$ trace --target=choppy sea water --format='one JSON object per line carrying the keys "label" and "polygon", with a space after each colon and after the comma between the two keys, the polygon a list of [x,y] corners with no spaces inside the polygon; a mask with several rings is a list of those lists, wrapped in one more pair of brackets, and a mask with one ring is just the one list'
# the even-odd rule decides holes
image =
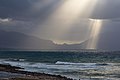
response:
{"label": "choppy sea water", "polygon": [[43,73],[47,73],[51,74],[60,75],[75,79],[80,80],[78,79],[85,80],[120,80],[120,56],[119,52],[44,52],[36,51],[38,52],[30,51],[0,51],[0,63],[3,64],[10,64],[14,66],[17,66],[25,68],[25,71],[38,72]]}

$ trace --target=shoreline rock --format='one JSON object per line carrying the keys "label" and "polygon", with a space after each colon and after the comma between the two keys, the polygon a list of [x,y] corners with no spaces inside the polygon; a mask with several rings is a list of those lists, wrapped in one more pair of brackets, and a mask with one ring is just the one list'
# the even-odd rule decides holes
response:
{"label": "shoreline rock", "polygon": [[[74,80],[66,77],[64,77],[60,75],[54,75],[42,73],[32,72],[24,71],[24,68],[14,66],[2,64],[0,64],[0,71],[2,71],[12,73],[22,74],[25,76],[23,77],[19,77],[7,79],[8,80]],[[1,78],[0,80],[2,80]]]}

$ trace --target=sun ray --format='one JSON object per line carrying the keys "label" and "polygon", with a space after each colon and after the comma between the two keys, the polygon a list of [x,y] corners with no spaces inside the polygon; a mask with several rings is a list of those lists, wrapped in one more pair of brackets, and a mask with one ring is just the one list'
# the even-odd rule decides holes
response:
{"label": "sun ray", "polygon": [[97,0],[92,0],[94,1],[88,0],[66,0],[55,12],[51,15],[50,16],[48,19],[48,21],[49,23],[52,19],[54,21],[59,20],[60,23],[64,25],[65,25],[64,29],[70,27],[71,24],[77,19],[81,17],[83,17],[84,14],[86,14],[86,17],[90,16],[92,12]]}
{"label": "sun ray", "polygon": [[[64,2],[64,3],[56,9],[53,13],[54,14],[51,14],[48,18],[42,25],[47,25],[45,24],[49,25],[49,29],[48,30],[52,29],[56,29],[55,32],[56,36],[60,36],[60,37],[65,35],[67,31],[68,32],[71,28],[72,26],[73,28],[73,25],[76,21],[81,19],[82,21],[84,15],[87,19],[90,15],[91,15],[94,9],[94,7],[96,4],[97,0],[91,0],[93,1],[89,0],[67,0],[65,1]],[[57,29],[55,28],[56,26],[57,28]]]}
{"label": "sun ray", "polygon": [[90,33],[90,40],[89,40],[86,48],[89,49],[97,49],[97,44],[99,39],[99,35],[102,27],[103,21],[98,19],[90,19],[90,30],[91,28]]}
{"label": "sun ray", "polygon": [[[44,39],[48,39],[54,41],[52,42],[61,43],[66,43],[70,44],[72,42],[68,40],[69,41],[64,41],[64,38],[69,31],[76,25],[73,24],[77,24],[80,20],[81,21],[87,20],[86,22],[88,25],[88,19],[89,19],[92,14],[92,12],[93,12],[96,5],[98,1],[99,0],[91,0],[93,1],[89,0],[59,0],[63,2],[58,6],[57,5],[57,9],[56,7],[51,14],[47,13],[49,14],[45,20],[41,23],[39,23],[37,30],[33,31],[33,34],[37,35]],[[41,34],[44,34],[44,36],[39,35]],[[52,0],[51,0],[51,1],[55,2]],[[43,27],[38,27],[41,26]],[[81,42],[83,41],[78,41]],[[81,24],[80,25],[81,27]]]}

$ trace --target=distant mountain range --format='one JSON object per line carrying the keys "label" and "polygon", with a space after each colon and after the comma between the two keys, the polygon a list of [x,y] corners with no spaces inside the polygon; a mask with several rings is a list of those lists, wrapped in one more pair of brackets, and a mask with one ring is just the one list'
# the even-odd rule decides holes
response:
{"label": "distant mountain range", "polygon": [[52,49],[50,48],[56,45],[52,42],[53,41],[40,39],[39,38],[32,36],[26,35],[22,33],[15,32],[1,31],[0,32],[0,48],[6,48],[21,49]]}
{"label": "distant mountain range", "polygon": [[35,50],[62,50],[77,49],[82,49],[80,48],[81,46],[79,45],[69,45],[65,44],[61,45],[56,44],[49,40],[46,40],[42,39],[32,36],[17,32],[10,31],[6,31],[0,30],[0,48],[3,49],[20,49],[24,50],[28,49]]}
{"label": "distant mountain range", "polygon": [[[76,50],[85,49],[86,45],[87,45],[89,40],[86,41],[82,43],[78,44],[74,44],[70,45],[66,44],[60,45],[56,44],[49,40],[46,40],[42,39],[32,36],[17,32],[7,31],[0,30],[0,49],[5,49],[12,50],[10,49],[26,50]],[[98,49],[113,50],[119,50],[120,46],[120,42],[119,42],[120,40],[118,39],[117,41],[116,37],[117,38],[115,35],[111,37],[112,36],[109,36],[106,34],[107,37],[104,36],[106,35],[102,35],[99,40],[98,45]]]}

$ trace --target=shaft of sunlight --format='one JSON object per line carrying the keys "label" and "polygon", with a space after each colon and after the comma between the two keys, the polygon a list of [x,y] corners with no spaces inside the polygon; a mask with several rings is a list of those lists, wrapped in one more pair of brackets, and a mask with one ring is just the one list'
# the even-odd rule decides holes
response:
{"label": "shaft of sunlight", "polygon": [[[53,41],[54,42],[58,44],[65,43],[71,44],[70,43],[72,42],[68,40],[69,41],[64,41],[64,39],[66,36],[64,35],[69,34],[69,31],[74,28],[75,25],[73,25],[78,23],[76,22],[78,22],[85,19],[90,19],[88,18],[92,15],[92,11],[93,12],[96,5],[98,1],[99,0],[91,0],[93,1],[89,0],[63,0],[62,4],[61,4],[54,9],[56,10],[53,10],[53,12],[49,14],[49,16],[45,20],[44,22],[39,24],[37,30],[36,29],[33,33],[38,35],[38,37],[41,33],[46,35],[46,37],[44,36],[41,37],[40,35],[40,37],[44,39],[48,39]],[[39,27],[39,26],[43,26],[44,27]],[[74,44],[74,42],[71,43]],[[62,41],[63,39],[63,43]]]}
{"label": "shaft of sunlight", "polygon": [[98,19],[90,19],[90,40],[89,40],[87,45],[87,49],[97,49],[97,44],[99,39],[99,35],[102,27],[103,21]]}
{"label": "shaft of sunlight", "polygon": [[[90,15],[91,15],[93,11],[96,4],[97,0],[91,0],[93,1],[89,0],[65,0],[67,1],[63,1],[65,2],[57,8],[48,18],[43,24],[44,26],[44,24],[48,24],[49,25],[49,29],[47,30],[55,29],[54,34],[55,35],[59,37],[61,37],[65,35],[68,31],[72,29],[73,26],[74,28],[74,25],[73,25],[75,22],[80,20],[81,18],[82,20],[84,15],[87,19]],[[56,28],[57,26],[57,30]]]}
{"label": "shaft of sunlight", "polygon": [[[67,30],[77,19],[81,17],[85,14],[87,13],[87,17],[91,15],[90,13],[92,13],[92,12],[97,0],[92,0],[94,1],[88,0],[66,0],[53,14],[49,17],[48,21],[51,20],[49,21],[53,20],[54,21],[59,20],[59,23],[64,26],[64,31],[66,27]],[[89,11],[86,10],[90,9],[89,10]]]}

